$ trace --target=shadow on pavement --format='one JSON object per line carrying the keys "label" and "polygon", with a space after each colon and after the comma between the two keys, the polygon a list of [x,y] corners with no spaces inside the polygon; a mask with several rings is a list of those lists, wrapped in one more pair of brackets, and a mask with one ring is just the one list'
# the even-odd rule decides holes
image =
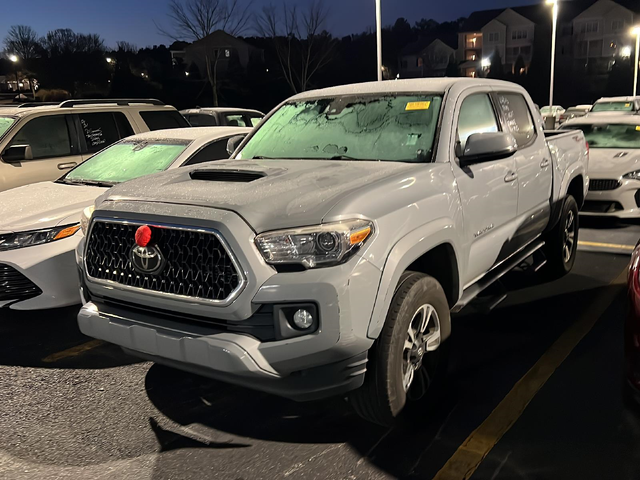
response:
{"label": "shadow on pavement", "polygon": [[82,351],[81,354],[68,354],[55,361],[44,361],[47,357],[82,345],[94,340],[80,333],[76,318],[80,305],[69,307],[35,311],[21,311],[4,308],[0,310],[0,365],[48,368],[87,369],[108,368],[142,362],[140,360],[127,355],[118,347],[106,344]]}
{"label": "shadow on pavement", "polygon": [[563,332],[584,313],[593,298],[609,289],[620,289],[620,286],[605,286],[586,277],[573,275],[558,282],[532,288],[536,300],[529,302],[516,298],[512,303],[487,315],[469,314],[455,319],[450,370],[446,385],[425,403],[409,408],[409,414],[392,430],[366,423],[351,413],[347,403],[341,398],[309,403],[299,403],[155,365],[148,371],[145,384],[148,397],[157,409],[170,419],[181,425],[199,424],[217,431],[248,438],[284,443],[319,444],[346,443],[368,462],[398,478],[431,478],[465,439],[490,413],[515,384]]}

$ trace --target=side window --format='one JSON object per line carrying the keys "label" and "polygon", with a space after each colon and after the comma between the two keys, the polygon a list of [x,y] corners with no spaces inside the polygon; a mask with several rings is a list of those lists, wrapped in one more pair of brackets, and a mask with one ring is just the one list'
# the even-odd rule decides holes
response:
{"label": "side window", "polygon": [[532,117],[526,101],[522,95],[515,93],[498,93],[497,96],[499,107],[504,121],[515,138],[517,143],[520,148],[525,147],[534,141],[536,134]]}
{"label": "side window", "polygon": [[108,146],[120,139],[117,127],[112,112],[101,112],[99,113],[82,113],[78,114],[79,119],[84,137],[86,142],[86,151],[82,153],[95,153]]}
{"label": "side window", "polygon": [[134,135],[134,131],[127,117],[123,113],[119,112],[115,112],[114,115],[120,138],[124,138],[129,136]]}
{"label": "side window", "polygon": [[214,116],[205,114],[192,114],[188,117],[188,121],[192,124],[191,125],[195,127],[200,126],[217,126],[216,120]]}
{"label": "side window", "polygon": [[228,138],[224,138],[213,142],[207,145],[185,162],[183,166],[192,165],[215,160],[228,159],[229,155],[226,150]]}
{"label": "side window", "polygon": [[463,101],[459,115],[458,124],[458,136],[463,150],[465,148],[468,137],[473,134],[478,133],[496,132],[499,130],[494,111],[488,94],[472,94]]}
{"label": "side window", "polygon": [[248,126],[254,127],[261,121],[263,117],[259,116],[249,116],[250,125]]}
{"label": "side window", "polygon": [[243,127],[252,126],[247,124],[242,114],[227,114],[226,116],[225,114],[226,121],[226,125],[229,126]]}
{"label": "side window", "polygon": [[34,160],[39,159],[66,156],[71,155],[71,145],[67,122],[65,115],[54,115],[35,118],[22,127],[12,139],[9,145],[28,145],[31,147]]}
{"label": "side window", "polygon": [[150,131],[175,128],[189,127],[191,126],[179,112],[170,110],[164,111],[157,110],[159,111],[141,111],[140,114]]}

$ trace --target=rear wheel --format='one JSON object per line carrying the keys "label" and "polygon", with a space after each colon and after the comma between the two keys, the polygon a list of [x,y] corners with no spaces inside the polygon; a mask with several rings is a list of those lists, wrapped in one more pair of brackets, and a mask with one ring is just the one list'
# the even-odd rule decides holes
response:
{"label": "rear wheel", "polygon": [[450,319],[449,307],[443,289],[435,279],[422,273],[407,272],[402,277],[392,301],[383,329],[380,336],[370,351],[368,369],[363,386],[350,394],[349,399],[356,412],[365,419],[381,425],[391,425],[402,411],[408,401],[421,401],[434,386],[437,380],[443,375],[446,368],[446,350],[443,345],[443,333],[447,333]]}
{"label": "rear wheel", "polygon": [[570,272],[573,267],[577,253],[579,227],[578,212],[578,206],[573,196],[569,195],[565,198],[562,210],[561,217],[557,225],[546,235],[544,251],[547,259],[547,264],[544,271],[550,280],[559,278]]}

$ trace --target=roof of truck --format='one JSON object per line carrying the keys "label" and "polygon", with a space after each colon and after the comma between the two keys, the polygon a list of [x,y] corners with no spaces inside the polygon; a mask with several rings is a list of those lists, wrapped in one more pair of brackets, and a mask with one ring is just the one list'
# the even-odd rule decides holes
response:
{"label": "roof of truck", "polygon": [[374,94],[427,92],[434,93],[443,93],[450,89],[454,84],[459,84],[471,86],[514,86],[515,84],[498,80],[479,78],[466,78],[468,77],[454,78],[445,77],[441,78],[428,78],[408,79],[377,82],[378,81],[346,85],[308,91],[299,94],[292,97],[291,100],[296,100],[321,97],[349,95]]}

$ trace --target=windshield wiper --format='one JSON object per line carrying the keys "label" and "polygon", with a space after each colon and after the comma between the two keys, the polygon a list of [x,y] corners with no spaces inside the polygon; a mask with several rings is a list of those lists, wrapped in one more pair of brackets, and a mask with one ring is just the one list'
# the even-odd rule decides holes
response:
{"label": "windshield wiper", "polygon": [[72,180],[62,179],[57,183],[61,183],[71,185],[82,185],[91,186],[104,187],[108,188],[113,186],[116,184],[113,182],[109,182],[89,180]]}
{"label": "windshield wiper", "polygon": [[339,154],[341,155],[335,155],[331,157],[330,156],[330,160],[342,160],[361,161],[379,161],[377,160],[365,159],[352,157],[347,155]]}

